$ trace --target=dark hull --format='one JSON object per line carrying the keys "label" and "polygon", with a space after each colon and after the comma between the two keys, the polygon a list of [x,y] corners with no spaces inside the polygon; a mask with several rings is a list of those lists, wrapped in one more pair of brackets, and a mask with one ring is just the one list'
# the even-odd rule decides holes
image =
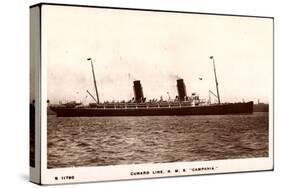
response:
{"label": "dark hull", "polygon": [[118,109],[110,108],[98,108],[84,107],[80,108],[76,107],[71,108],[67,107],[49,107],[54,111],[55,111],[58,117],[75,117],[106,116],[172,116],[176,115],[180,116],[185,115],[217,115],[232,114],[236,114],[253,113],[253,102],[246,103],[233,103],[217,105],[202,106],[188,107],[164,107],[156,108],[158,107],[152,108],[153,107],[145,108],[129,108],[131,109],[123,108],[116,108]]}

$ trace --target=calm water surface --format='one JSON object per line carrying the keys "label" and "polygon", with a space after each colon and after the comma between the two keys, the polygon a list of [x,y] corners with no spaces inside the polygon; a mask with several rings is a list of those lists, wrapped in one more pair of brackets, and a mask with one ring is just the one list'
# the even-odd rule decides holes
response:
{"label": "calm water surface", "polygon": [[132,117],[57,117],[53,115],[48,115],[48,168],[52,168],[82,166],[96,166],[126,164],[151,163],[158,163],[182,161],[196,161],[261,157],[268,157],[268,113],[259,112],[249,115],[222,115],[200,116],[154,116]]}

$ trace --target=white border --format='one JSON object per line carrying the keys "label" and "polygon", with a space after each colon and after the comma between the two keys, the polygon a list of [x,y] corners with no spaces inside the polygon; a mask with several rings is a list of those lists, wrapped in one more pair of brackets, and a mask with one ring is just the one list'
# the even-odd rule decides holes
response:
{"label": "white border", "polygon": [[[273,170],[273,76],[272,79],[272,93],[269,100],[270,107],[269,120],[269,157],[265,158],[235,159],[221,160],[209,161],[183,162],[171,163],[149,164],[125,165],[90,167],[64,168],[54,169],[47,169],[47,91],[47,68],[46,53],[42,50],[41,58],[41,76],[42,80],[41,95],[42,100],[41,111],[41,184],[62,184],[69,183],[88,182],[110,180],[135,179],[150,178],[174,176],[198,175],[203,174],[231,173],[232,172],[258,171],[263,170]],[[43,49],[45,49],[46,42],[44,40],[44,4],[41,8],[41,44]],[[131,175],[131,172],[141,172],[143,171],[149,171],[150,175]],[[191,168],[214,168],[214,170],[192,171]],[[76,178],[69,180],[60,180],[61,176],[73,176]],[[157,171],[162,169],[166,174],[152,174],[153,171]],[[171,170],[170,174],[166,173],[167,170]],[[184,168],[187,172],[182,172]],[[180,170],[176,174],[175,170]],[[58,180],[54,179],[58,176]],[[273,55],[272,57],[272,63],[273,61]],[[273,74],[273,68],[272,70],[272,76]]]}

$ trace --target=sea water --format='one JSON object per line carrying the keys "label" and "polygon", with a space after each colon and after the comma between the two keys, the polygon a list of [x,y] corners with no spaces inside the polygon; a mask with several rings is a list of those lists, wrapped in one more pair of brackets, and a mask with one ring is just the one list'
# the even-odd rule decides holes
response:
{"label": "sea water", "polygon": [[215,115],[193,116],[152,116],[130,117],[57,117],[54,115],[48,115],[47,123],[48,163],[48,168],[115,165],[126,164],[155,163],[163,163],[172,162],[218,160],[223,159],[234,159],[264,157],[268,157],[268,139],[269,119],[268,112],[256,112],[252,114],[236,115]]}

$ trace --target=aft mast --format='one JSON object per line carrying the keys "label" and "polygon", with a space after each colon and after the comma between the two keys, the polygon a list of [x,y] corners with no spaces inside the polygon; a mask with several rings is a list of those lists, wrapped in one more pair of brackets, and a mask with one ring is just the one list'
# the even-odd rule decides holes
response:
{"label": "aft mast", "polygon": [[216,89],[217,93],[218,103],[221,104],[220,99],[219,91],[217,77],[216,72],[215,61],[214,56],[210,56],[210,59],[214,60],[213,61],[214,73],[215,77]]}
{"label": "aft mast", "polygon": [[95,76],[94,72],[94,68],[93,63],[91,58],[87,58],[87,60],[91,62],[92,71],[94,83],[96,94],[97,100],[98,105],[99,103],[99,97],[97,87]]}

